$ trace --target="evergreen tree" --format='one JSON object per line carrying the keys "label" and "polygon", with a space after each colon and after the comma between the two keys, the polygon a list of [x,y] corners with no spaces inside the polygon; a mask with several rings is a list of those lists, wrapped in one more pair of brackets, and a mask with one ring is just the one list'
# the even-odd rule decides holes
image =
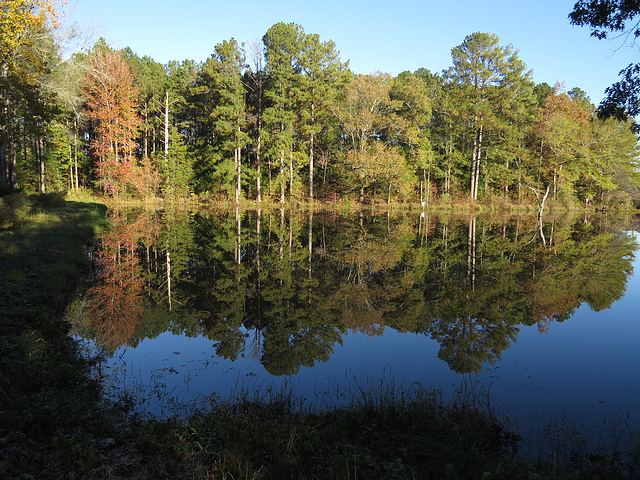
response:
{"label": "evergreen tree", "polygon": [[458,100],[464,124],[468,126],[464,137],[470,151],[470,197],[475,202],[478,198],[482,159],[486,157],[488,143],[497,141],[497,133],[505,127],[506,113],[521,101],[518,94],[524,90],[520,84],[528,80],[529,73],[525,73],[525,66],[510,46],[500,47],[498,38],[495,34],[475,33],[466,37],[463,43],[452,50],[453,66],[448,70],[447,74],[452,86],[459,93]]}
{"label": "evergreen tree", "polygon": [[259,42],[255,41],[250,44],[250,55],[252,62],[245,74],[245,85],[247,89],[247,111],[248,127],[252,141],[251,150],[253,156],[255,168],[255,194],[257,202],[262,202],[262,136],[264,105],[264,95],[266,76],[264,69],[264,58],[262,46]]}
{"label": "evergreen tree", "polygon": [[248,141],[248,137],[244,131],[246,124],[245,89],[242,80],[242,75],[245,68],[244,54],[235,40],[232,39],[216,46],[214,54],[202,65],[195,93],[199,98],[198,123],[199,121],[198,135],[205,135],[204,148],[201,153],[202,157],[199,175],[208,175],[200,181],[211,190],[217,181],[221,189],[229,194],[233,193],[236,203],[240,200],[242,185],[242,172],[241,151]]}
{"label": "evergreen tree", "polygon": [[[277,184],[280,194],[280,202],[284,204],[287,176],[289,183],[289,195],[293,197],[295,176],[294,153],[295,135],[297,115],[297,109],[302,99],[302,92],[300,88],[301,59],[304,53],[305,37],[302,27],[293,23],[289,24],[279,23],[272,26],[263,37],[266,63],[265,70],[268,80],[265,97],[268,103],[263,116],[265,127],[262,133],[267,152],[271,162],[271,166],[278,164]],[[288,175],[284,170],[288,165]]]}
{"label": "evergreen tree", "polygon": [[330,128],[330,121],[335,107],[339,92],[345,87],[350,75],[347,69],[347,64],[339,61],[339,53],[332,41],[321,42],[318,34],[309,34],[304,36],[304,49],[300,61],[301,72],[300,81],[300,88],[301,98],[298,108],[299,122],[300,126],[297,130],[301,137],[300,142],[306,144],[309,166],[308,195],[310,199],[314,199],[314,173],[316,153],[323,144],[325,149],[328,141],[328,136],[336,133]]}

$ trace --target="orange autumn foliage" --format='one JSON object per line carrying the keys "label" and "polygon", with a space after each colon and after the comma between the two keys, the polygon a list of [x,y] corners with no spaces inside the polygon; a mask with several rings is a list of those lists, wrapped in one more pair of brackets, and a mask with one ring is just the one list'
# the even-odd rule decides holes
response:
{"label": "orange autumn foliage", "polygon": [[98,341],[104,346],[113,350],[119,346],[127,344],[133,335],[143,313],[143,293],[145,282],[141,274],[141,266],[136,252],[138,238],[141,232],[139,222],[128,224],[117,216],[112,216],[113,227],[111,232],[102,238],[102,248],[98,251],[95,262],[99,273],[98,282],[89,290],[90,304],[89,311]]}
{"label": "orange autumn foliage", "polygon": [[142,181],[134,156],[137,147],[136,140],[142,121],[136,109],[138,91],[128,65],[122,53],[103,47],[95,50],[90,54],[87,63],[87,72],[84,79],[83,89],[87,102],[87,114],[94,124],[95,138],[91,141],[91,146],[98,159],[96,170],[99,185],[107,194],[116,195],[124,191],[129,184],[140,194],[146,194],[146,183]]}

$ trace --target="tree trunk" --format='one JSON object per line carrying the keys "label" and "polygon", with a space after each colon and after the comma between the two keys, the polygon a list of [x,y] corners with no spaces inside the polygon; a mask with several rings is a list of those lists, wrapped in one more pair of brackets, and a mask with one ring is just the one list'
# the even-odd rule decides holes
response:
{"label": "tree trunk", "polygon": [[73,140],[73,159],[75,178],[75,189],[77,190],[79,189],[78,166],[78,149],[77,140],[78,136],[77,127],[77,120],[74,116]]}
{"label": "tree trunk", "polygon": [[546,189],[546,191],[542,199],[539,203],[539,208],[538,219],[540,223],[541,221],[545,202],[549,194],[550,186],[549,184]]}
{"label": "tree trunk", "polygon": [[[309,170],[309,199],[313,200],[314,195],[313,188],[314,176],[313,178],[314,170],[314,135],[313,131],[310,135],[310,139]],[[315,122],[315,105],[312,101],[311,108],[311,124],[313,125]]]}
{"label": "tree trunk", "polygon": [[294,177],[293,156],[293,146],[291,146],[289,154],[289,192],[290,198],[293,198],[294,194],[293,187],[294,189]]}
{"label": "tree trunk", "polygon": [[314,195],[314,170],[313,172],[314,166],[314,134],[312,133],[310,137],[310,149],[309,180],[309,199],[313,201]]}
{"label": "tree trunk", "polygon": [[0,144],[0,189],[13,189],[17,188],[17,155],[15,143],[9,142],[8,143]]}
{"label": "tree trunk", "polygon": [[148,102],[145,102],[144,106],[144,110],[143,143],[143,156],[144,158],[148,158],[148,127],[147,129],[148,121],[148,109],[149,107]]}
{"label": "tree trunk", "polygon": [[[16,143],[14,137],[20,133],[19,123],[23,124],[24,148],[26,152],[26,127],[25,122],[18,122],[14,113],[11,98],[3,98],[4,108],[0,109],[0,116],[2,116],[4,125],[0,126],[0,130],[4,130],[0,136],[0,188],[5,189],[12,189],[17,188],[17,160]],[[9,127],[10,123],[18,124],[16,128]]]}
{"label": "tree trunk", "polygon": [[326,161],[323,160],[322,166],[323,170],[323,183],[322,181],[323,191],[324,191],[326,183],[326,177],[328,165],[328,160]]}
{"label": "tree trunk", "polygon": [[13,143],[10,148],[10,160],[9,162],[10,170],[9,174],[10,186],[13,189],[18,188],[17,165],[17,154],[16,147]]}
{"label": "tree trunk", "polygon": [[261,203],[262,199],[261,168],[261,141],[262,119],[263,107],[262,103],[263,97],[263,64],[262,66],[263,53],[258,43],[254,41],[251,45],[253,55],[255,70],[257,105],[257,120],[256,159],[256,200]]}
{"label": "tree trunk", "polygon": [[280,162],[280,203],[285,203],[285,188],[284,167],[284,153],[285,152],[281,151]]}
{"label": "tree trunk", "polygon": [[[256,179],[257,201],[260,202],[262,201],[261,184],[261,130],[262,126],[261,109],[261,100],[259,96],[257,128],[256,156],[256,173],[257,171]],[[261,95],[261,93],[258,94]]]}
{"label": "tree trunk", "polygon": [[35,148],[36,154],[39,170],[39,185],[38,189],[39,193],[43,194],[46,190],[45,185],[45,168],[43,146],[44,141],[42,137],[38,137],[35,142]]}
{"label": "tree trunk", "polygon": [[70,143],[69,146],[69,167],[68,184],[67,186],[68,190],[73,190],[75,182],[74,178],[73,159],[73,147]]}
{"label": "tree trunk", "polygon": [[236,171],[236,177],[235,200],[236,206],[239,202],[241,194],[241,154],[240,147],[235,147],[234,152]]}
{"label": "tree trunk", "polygon": [[165,137],[164,146],[164,150],[165,164],[168,160],[169,152],[169,93],[167,90],[165,97],[164,120],[164,139]]}
{"label": "tree trunk", "polygon": [[3,190],[8,187],[8,167],[6,147],[5,143],[0,143],[0,190]]}
{"label": "tree trunk", "polygon": [[483,135],[483,125],[481,122],[479,128],[477,135],[474,138],[472,157],[471,180],[471,200],[475,202],[478,197],[478,190],[482,147]]}
{"label": "tree trunk", "polygon": [[[509,191],[509,187],[508,180],[507,180],[504,186],[505,197],[507,194],[508,196]],[[508,159],[506,161],[506,170],[509,171],[510,163]]]}

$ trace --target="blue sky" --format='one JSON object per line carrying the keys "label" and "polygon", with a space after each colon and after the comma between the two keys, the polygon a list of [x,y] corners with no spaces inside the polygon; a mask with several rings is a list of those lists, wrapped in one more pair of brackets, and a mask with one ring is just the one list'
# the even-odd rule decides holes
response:
{"label": "blue sky", "polygon": [[640,53],[636,48],[624,45],[624,39],[600,40],[590,37],[589,28],[572,26],[567,18],[576,0],[488,0],[484,2],[467,0],[377,1],[325,0],[321,2],[291,1],[173,0],[69,0],[70,16],[84,26],[95,25],[96,33],[117,48],[129,47],[140,56],[147,55],[159,62],[189,59],[201,61],[211,55],[216,44],[233,37],[241,43],[260,39],[270,26],[280,21],[298,23],[308,33],[319,34],[322,40],[334,40],[343,60],[349,60],[351,69],[357,73],[370,73],[378,70],[395,75],[406,70],[413,71],[422,67],[437,73],[451,66],[451,49],[461,44],[467,35],[480,31],[498,34],[502,45],[511,44],[532,71],[535,82],[564,82],[567,88],[580,87],[597,105],[604,94],[604,89],[617,80],[619,71],[630,63],[640,61]]}

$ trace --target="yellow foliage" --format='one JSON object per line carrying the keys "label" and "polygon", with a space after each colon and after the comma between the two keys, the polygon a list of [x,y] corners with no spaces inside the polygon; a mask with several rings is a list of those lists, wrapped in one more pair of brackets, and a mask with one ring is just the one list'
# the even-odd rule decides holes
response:
{"label": "yellow foliage", "polygon": [[0,63],[3,67],[19,54],[21,49],[30,44],[29,32],[42,30],[48,25],[54,28],[58,28],[58,5],[62,6],[66,1],[59,4],[52,0],[3,0],[0,9]]}

